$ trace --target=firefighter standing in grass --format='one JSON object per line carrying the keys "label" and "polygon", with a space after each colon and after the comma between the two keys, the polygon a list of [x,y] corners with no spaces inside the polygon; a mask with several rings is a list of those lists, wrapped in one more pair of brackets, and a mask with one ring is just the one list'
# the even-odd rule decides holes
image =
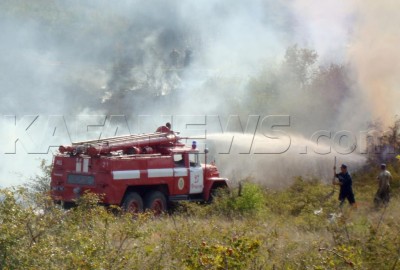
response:
{"label": "firefighter standing in grass", "polygon": [[352,180],[350,175],[347,170],[347,166],[343,163],[340,168],[341,172],[337,174],[336,171],[336,165],[334,168],[334,177],[338,179],[338,181],[337,182],[334,178],[333,184],[335,185],[339,185],[340,187],[339,199],[340,203],[340,207],[342,207],[345,201],[346,198],[352,206],[356,206],[356,204],[354,194],[352,188]]}
{"label": "firefighter standing in grass", "polygon": [[390,172],[386,169],[386,164],[381,164],[380,168],[382,169],[377,177],[378,182],[379,181],[378,185],[378,189],[375,196],[374,201],[375,206],[378,207],[383,203],[385,206],[389,203],[390,197],[390,181],[392,180],[392,176]]}

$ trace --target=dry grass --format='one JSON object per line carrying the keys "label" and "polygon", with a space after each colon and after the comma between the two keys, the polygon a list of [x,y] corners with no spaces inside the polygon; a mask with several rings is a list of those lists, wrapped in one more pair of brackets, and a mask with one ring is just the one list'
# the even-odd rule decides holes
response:
{"label": "dry grass", "polygon": [[39,215],[35,207],[22,205],[14,198],[28,195],[22,190],[0,190],[4,199],[0,205],[0,269],[348,269],[397,269],[400,246],[399,232],[400,226],[399,206],[400,200],[394,189],[391,203],[387,208],[375,209],[373,205],[373,196],[375,191],[374,172],[354,176],[355,191],[359,204],[357,210],[346,204],[343,209],[338,208],[337,195],[325,198],[332,188],[315,181],[303,181],[300,177],[288,190],[272,191],[248,182],[244,186],[242,197],[236,196],[236,191],[221,194],[212,205],[189,203],[182,204],[174,213],[158,217],[148,213],[133,218],[129,215],[115,213],[97,205],[97,198],[91,194],[83,198],[78,207],[66,212],[50,204],[42,197],[36,197],[36,204],[46,205],[45,211]]}

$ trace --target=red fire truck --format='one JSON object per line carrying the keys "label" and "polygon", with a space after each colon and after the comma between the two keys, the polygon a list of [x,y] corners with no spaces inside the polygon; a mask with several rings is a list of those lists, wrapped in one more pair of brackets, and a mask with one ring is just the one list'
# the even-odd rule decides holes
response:
{"label": "red fire truck", "polygon": [[59,146],[59,153],[54,156],[51,177],[51,188],[52,198],[66,207],[74,204],[75,200],[87,191],[102,195],[102,202],[106,205],[119,205],[124,209],[131,212],[139,212],[148,209],[158,212],[166,211],[169,202],[185,200],[190,201],[209,201],[215,189],[228,187],[228,179],[219,177],[219,172],[216,166],[212,164],[200,164],[200,157],[204,153],[200,153],[194,140],[190,148],[180,141],[184,138],[163,125],[154,133],[122,136],[90,141],[76,142],[69,146]]}

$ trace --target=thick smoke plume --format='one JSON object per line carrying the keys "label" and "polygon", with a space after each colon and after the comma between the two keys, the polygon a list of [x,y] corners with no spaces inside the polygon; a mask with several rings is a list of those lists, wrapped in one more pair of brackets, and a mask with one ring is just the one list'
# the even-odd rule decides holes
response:
{"label": "thick smoke plume", "polygon": [[[324,178],[321,168],[330,168],[333,153],[327,158],[302,154],[297,149],[315,143],[308,140],[318,130],[332,131],[332,135],[343,129],[349,129],[357,136],[359,131],[365,129],[367,121],[382,118],[387,124],[397,111],[395,104],[397,97],[399,55],[396,51],[399,33],[396,12],[397,3],[390,0],[377,3],[370,1],[341,3],[331,0],[321,2],[298,0],[287,3],[269,0],[243,1],[210,0],[194,2],[152,0],[148,1],[17,1],[5,0],[0,2],[0,24],[2,31],[0,66],[1,119],[0,134],[0,186],[24,182],[24,178],[15,176],[15,172],[32,173],[38,164],[37,159],[43,157],[51,161],[52,152],[46,155],[26,155],[26,149],[43,153],[43,145],[50,140],[51,145],[68,144],[72,140],[90,139],[112,135],[150,131],[167,120],[173,121],[174,130],[182,130],[183,134],[196,135],[196,126],[208,127],[201,115],[220,115],[222,128],[210,132],[244,132],[246,119],[233,128],[229,123],[229,115],[237,115],[244,119],[251,115],[290,115],[290,125],[281,128],[293,137],[294,153],[282,155],[252,155],[242,159],[258,166],[245,166],[239,177],[253,175],[260,181],[274,182],[278,177],[288,179],[307,171]],[[239,175],[229,165],[236,155],[216,155],[221,161],[221,172],[227,171],[233,177]],[[283,167],[287,173],[272,177],[271,168]],[[359,164],[360,158],[355,154],[342,159]],[[217,135],[212,143],[209,139],[205,143],[216,146],[223,143]],[[39,115],[37,121],[30,123],[23,115]],[[15,121],[6,115],[17,115]],[[16,150],[16,155],[6,154]],[[16,130],[15,123],[22,123]]]}
{"label": "thick smoke plume", "polygon": [[370,112],[373,118],[379,118],[387,125],[393,122],[394,115],[399,113],[398,104],[400,93],[399,89],[400,85],[400,54],[398,50],[400,42],[400,19],[396,11],[400,5],[398,1],[388,0],[383,1],[357,1],[355,5],[356,11],[357,21],[348,51],[349,61],[355,73],[356,79],[358,83],[359,99],[360,104],[363,109]]}

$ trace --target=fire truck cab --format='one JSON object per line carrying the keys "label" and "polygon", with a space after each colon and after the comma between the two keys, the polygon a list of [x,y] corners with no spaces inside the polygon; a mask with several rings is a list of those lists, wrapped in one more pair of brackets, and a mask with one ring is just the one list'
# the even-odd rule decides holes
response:
{"label": "fire truck cab", "polygon": [[194,141],[190,147],[180,142],[183,138],[179,137],[177,133],[169,130],[161,129],[162,132],[158,132],[147,134],[122,136],[98,140],[73,143],[71,146],[60,146],[59,151],[54,157],[51,178],[51,192],[53,200],[67,206],[73,205],[76,200],[85,192],[90,192],[101,195],[102,203],[106,205],[118,205],[130,212],[139,212],[149,209],[158,212],[166,211],[169,202],[186,200],[187,201],[209,201],[215,189],[228,187],[228,179],[220,177],[217,167],[212,164],[201,164],[200,160],[207,153],[200,153]]}

